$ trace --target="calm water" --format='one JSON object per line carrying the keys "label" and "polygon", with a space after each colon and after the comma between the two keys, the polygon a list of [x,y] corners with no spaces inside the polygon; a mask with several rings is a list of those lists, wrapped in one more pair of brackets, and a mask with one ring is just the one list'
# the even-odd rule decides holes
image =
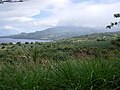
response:
{"label": "calm water", "polygon": [[0,43],[9,43],[10,42],[15,43],[19,42],[23,43],[28,42],[52,42],[49,40],[40,40],[28,39],[18,39],[6,38],[0,38]]}

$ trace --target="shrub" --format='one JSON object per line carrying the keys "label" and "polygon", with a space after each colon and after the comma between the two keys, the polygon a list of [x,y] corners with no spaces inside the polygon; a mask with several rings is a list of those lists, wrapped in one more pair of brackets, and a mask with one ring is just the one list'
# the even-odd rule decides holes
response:
{"label": "shrub", "polygon": [[12,41],[11,43],[10,41],[9,45],[13,45]]}
{"label": "shrub", "polygon": [[16,44],[20,46],[21,46],[21,42],[17,42]]}
{"label": "shrub", "polygon": [[1,43],[1,45],[7,45],[7,43]]}
{"label": "shrub", "polygon": [[32,41],[30,44],[34,44]]}
{"label": "shrub", "polygon": [[29,42],[25,42],[25,44],[29,44]]}
{"label": "shrub", "polygon": [[1,49],[5,49],[5,46],[2,46]]}
{"label": "shrub", "polygon": [[112,40],[111,43],[116,46],[120,47],[120,38],[116,39],[118,40]]}

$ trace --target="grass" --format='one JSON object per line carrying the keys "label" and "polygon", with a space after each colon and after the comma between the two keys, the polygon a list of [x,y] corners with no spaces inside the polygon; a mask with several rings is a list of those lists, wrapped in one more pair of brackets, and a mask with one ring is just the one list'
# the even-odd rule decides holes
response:
{"label": "grass", "polygon": [[[117,82],[120,78],[118,78],[120,73],[118,68],[115,67],[113,62],[101,60],[92,60],[88,61],[70,61],[63,63],[61,63],[58,67],[57,75],[60,75],[58,76],[57,77],[59,84],[57,85],[60,85],[68,90],[98,90],[104,89],[106,88],[107,90],[110,89],[114,89],[119,87],[119,86]],[[115,85],[116,83],[116,87]]]}
{"label": "grass", "polygon": [[120,88],[120,50],[119,46],[114,46],[119,44],[119,42],[114,41],[116,45],[112,45],[110,40],[104,41],[86,40],[87,41],[78,42],[64,41],[45,43],[28,44],[14,45],[5,45],[5,48],[1,48],[0,51],[0,90],[119,90]]}
{"label": "grass", "polygon": [[46,86],[48,82],[46,82],[47,70],[46,70],[41,67],[37,68],[38,67],[32,67],[34,68],[30,67],[28,68],[27,66],[27,68],[22,65],[18,66],[14,65],[6,65],[3,67],[3,71],[1,71],[1,75],[0,78],[1,76],[0,83],[1,87],[0,87],[1,89],[0,90],[36,90],[38,88],[43,89],[41,88],[46,88],[45,84]]}
{"label": "grass", "polygon": [[0,90],[116,90],[120,89],[120,61],[119,59],[107,60],[91,59],[93,60],[72,60],[61,62],[52,63],[46,66],[37,63],[36,65],[32,62],[26,62],[28,63],[21,62],[17,62],[10,64],[6,63],[2,64],[0,72]]}

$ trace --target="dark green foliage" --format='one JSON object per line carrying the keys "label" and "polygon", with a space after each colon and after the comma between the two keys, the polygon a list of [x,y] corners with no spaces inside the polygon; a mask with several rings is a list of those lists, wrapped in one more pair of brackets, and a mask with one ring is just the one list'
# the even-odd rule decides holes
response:
{"label": "dark green foliage", "polygon": [[97,39],[97,41],[105,41],[105,39]]}
{"label": "dark green foliage", "polygon": [[25,42],[25,44],[29,44],[29,42]]}
{"label": "dark green foliage", "polygon": [[116,39],[118,40],[112,40],[111,43],[116,46],[120,47],[120,38]]}
{"label": "dark green foliage", "polygon": [[34,44],[32,41],[30,44]]}
{"label": "dark green foliage", "polygon": [[21,46],[21,42],[17,42],[16,44],[20,46]]}
{"label": "dark green foliage", "polygon": [[5,46],[2,46],[1,49],[5,49]]}
{"label": "dark green foliage", "polygon": [[1,43],[1,45],[7,45],[7,43]]}
{"label": "dark green foliage", "polygon": [[10,41],[9,45],[13,45],[12,41],[11,43]]}

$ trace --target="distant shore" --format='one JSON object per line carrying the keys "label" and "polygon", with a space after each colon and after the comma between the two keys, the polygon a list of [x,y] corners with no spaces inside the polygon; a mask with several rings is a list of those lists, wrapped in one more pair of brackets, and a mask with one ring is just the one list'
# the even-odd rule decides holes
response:
{"label": "distant shore", "polygon": [[0,38],[0,43],[11,43],[9,42],[15,43],[19,42],[23,43],[27,42],[31,43],[29,42],[51,42],[52,40],[39,39],[19,39],[7,38]]}

